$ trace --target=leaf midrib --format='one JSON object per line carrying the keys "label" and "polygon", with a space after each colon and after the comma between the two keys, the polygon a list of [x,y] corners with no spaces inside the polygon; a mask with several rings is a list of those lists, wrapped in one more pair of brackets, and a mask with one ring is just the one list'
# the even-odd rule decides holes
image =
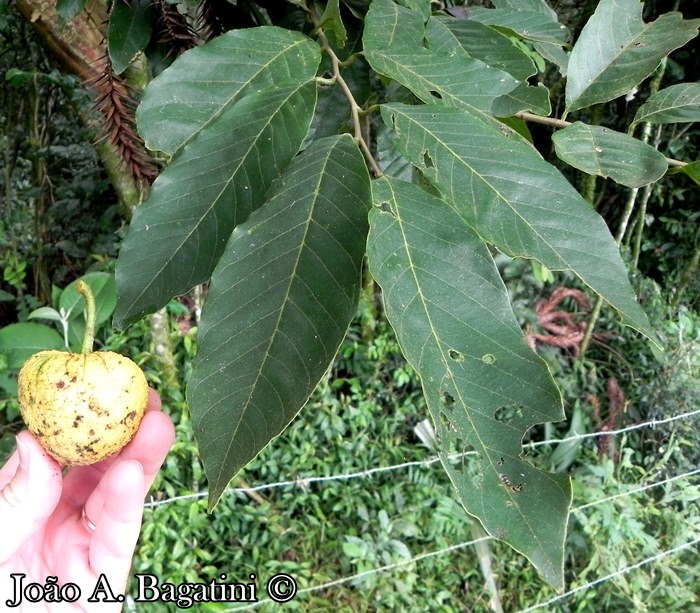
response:
{"label": "leaf midrib", "polygon": [[317,206],[320,194],[320,187],[324,179],[325,169],[329,161],[332,152],[337,145],[337,143],[328,149],[324,161],[319,167],[314,194],[313,203],[310,207],[306,222],[303,239],[300,243],[284,297],[275,325],[254,380],[250,387],[251,392],[249,397],[240,413],[229,440],[229,444],[226,449],[219,473],[216,478],[217,483],[221,480],[225,470],[226,462],[230,456],[236,436],[251,405],[252,396],[262,376],[270,354],[270,349],[280,330],[280,322],[289,302],[289,296],[293,285],[297,278],[297,272],[310,227],[313,221],[313,214]]}

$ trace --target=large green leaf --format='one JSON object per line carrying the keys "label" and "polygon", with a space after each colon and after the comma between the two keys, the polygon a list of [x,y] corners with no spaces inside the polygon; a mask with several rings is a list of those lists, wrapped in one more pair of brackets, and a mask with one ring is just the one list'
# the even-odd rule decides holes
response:
{"label": "large green leaf", "polygon": [[525,80],[532,75],[536,74],[537,70],[532,60],[506,35],[484,24],[468,19],[445,18],[440,19],[451,31],[468,54],[472,57],[482,61],[489,66],[505,71],[520,80]]}
{"label": "large green leaf", "polygon": [[30,356],[40,351],[50,349],[64,349],[64,342],[60,334],[54,329],[42,324],[27,322],[23,322],[9,325],[0,329],[0,354],[4,354],[7,358],[8,368],[19,369]]}
{"label": "large green leaf", "polygon": [[111,10],[108,31],[108,43],[109,55],[114,72],[119,74],[125,70],[137,54],[145,49],[151,37],[153,26],[153,2],[149,0],[116,0]]}
{"label": "large green leaf", "polygon": [[399,146],[407,158],[418,167],[481,236],[509,255],[536,259],[551,270],[571,270],[621,313],[623,322],[641,331],[651,339],[655,336],[644,313],[636,302],[619,252],[605,223],[554,167],[543,160],[526,144],[493,126],[466,109],[392,104],[382,106],[382,117],[399,133]]}
{"label": "large green leaf", "polygon": [[162,307],[175,295],[183,293],[209,278],[234,227],[246,219],[251,212],[262,204],[270,185],[284,170],[303,142],[313,116],[316,97],[316,85],[313,80],[303,84],[279,85],[247,95],[228,107],[182,148],[165,171],[155,181],[148,199],[136,209],[125,241],[120,251],[116,269],[118,297],[115,325],[122,326]]}
{"label": "large green leaf", "polygon": [[139,131],[149,148],[171,154],[192,136],[206,127],[244,95],[283,83],[304,83],[315,76],[321,57],[319,46],[302,34],[275,27],[260,27],[227,32],[203,46],[193,49],[182,55],[166,70],[149,84],[137,112],[137,120]]}
{"label": "large green leaf", "polygon": [[669,167],[664,156],[653,147],[635,138],[604,127],[588,125],[580,122],[575,122],[570,126],[555,133],[553,139],[557,156],[570,165],[589,174],[608,177],[620,184],[633,188],[653,183],[662,177]]}
{"label": "large green leaf", "polygon": [[[560,395],[544,362],[527,345],[510,306],[508,294],[486,245],[455,210],[417,186],[392,179],[382,179],[373,183],[373,197],[376,207],[371,211],[368,250],[370,269],[383,290],[385,309],[406,357],[421,378],[424,393],[436,430],[440,458],[467,511],[478,518],[490,535],[504,540],[530,559],[550,583],[559,589],[563,587],[563,550],[571,492],[568,478],[542,472],[523,459],[521,440],[528,429],[535,424],[564,419]],[[455,463],[450,454],[476,451],[476,457],[464,457]]]}
{"label": "large green leaf", "polygon": [[573,49],[569,60],[566,93],[567,112],[610,100],[627,93],[652,73],[664,57],[696,36],[700,20],[683,20],[680,13],[673,12],[662,15],[653,23],[645,24],[642,20],[643,3],[636,0],[601,0],[593,14],[584,27]]}
{"label": "large green leaf", "polygon": [[431,18],[431,26],[427,31],[418,13],[398,6],[390,0],[374,0],[367,15],[363,39],[365,56],[374,70],[399,82],[425,102],[438,102],[452,106],[468,105],[483,111],[489,111],[495,98],[513,89],[518,81],[511,75],[470,57],[453,37],[451,49],[445,50],[441,44],[435,49],[422,47],[427,33],[436,36],[433,28],[438,28],[451,37],[449,30],[440,22]]}
{"label": "large green leaf", "polygon": [[663,123],[700,122],[700,83],[680,83],[661,90],[652,95],[637,111],[632,125],[644,122],[656,124]]}
{"label": "large green leaf", "polygon": [[234,232],[214,274],[203,310],[198,338],[198,351],[187,393],[193,424],[209,483],[210,507],[215,505],[231,478],[288,425],[304,404],[335,355],[357,307],[362,261],[365,249],[370,201],[369,177],[360,151],[349,135],[318,140],[294,161],[272,189],[270,200]]}

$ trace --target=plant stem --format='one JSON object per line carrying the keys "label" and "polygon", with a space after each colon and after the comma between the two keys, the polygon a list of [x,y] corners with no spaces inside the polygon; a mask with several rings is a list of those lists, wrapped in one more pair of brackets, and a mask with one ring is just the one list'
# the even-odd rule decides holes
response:
{"label": "plant stem", "polygon": [[700,267],[700,244],[697,244],[687,266],[682,274],[674,295],[671,301],[671,305],[675,307],[679,304],[682,296],[692,281],[696,276]]}
{"label": "plant stem", "polygon": [[81,352],[84,354],[91,353],[93,349],[96,320],[96,309],[94,296],[89,285],[81,279],[76,284],[76,290],[84,297],[86,304],[86,327]]}
{"label": "plant stem", "polygon": [[333,50],[320,24],[316,15],[312,12],[312,19],[316,28],[316,32],[323,51],[328,55],[331,61],[333,78],[346,97],[350,105],[352,121],[354,130],[354,138],[364,155],[375,177],[381,177],[383,174],[376,161],[372,155],[368,145],[362,134],[362,125],[360,115],[363,114],[363,110],[357,103],[348,84],[343,78],[341,74],[341,67],[343,64]]}

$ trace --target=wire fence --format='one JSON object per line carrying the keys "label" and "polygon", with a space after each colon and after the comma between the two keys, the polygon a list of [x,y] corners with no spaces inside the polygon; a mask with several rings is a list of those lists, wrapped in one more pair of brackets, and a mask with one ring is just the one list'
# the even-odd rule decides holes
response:
{"label": "wire fence", "polygon": [[[379,474],[401,470],[413,467],[428,467],[438,463],[442,460],[436,456],[423,460],[413,461],[348,473],[328,476],[313,476],[299,477],[295,479],[262,484],[257,486],[242,488],[228,488],[223,494],[250,493],[284,487],[296,486],[304,488],[313,483],[348,480],[359,478],[368,478]],[[657,420],[650,420],[631,425],[621,429],[575,435],[559,439],[553,439],[531,442],[523,446],[523,450],[548,445],[552,445],[589,439],[599,437],[607,437],[623,434],[645,428],[652,428],[695,417],[700,415],[700,409]],[[177,496],[160,500],[151,500],[145,503],[145,508],[153,508],[178,502],[195,500],[208,496],[208,489],[195,493]],[[459,453],[448,456],[451,461],[470,455],[477,455],[477,451],[470,451],[463,453]]]}
{"label": "wire fence", "polygon": [[[252,487],[227,489],[225,494],[248,493],[286,487],[306,488],[312,483],[319,483],[369,478],[375,475],[419,467],[429,467],[441,461],[439,457],[431,457],[424,460],[407,462],[349,473],[326,476],[309,476],[288,480],[262,484]],[[297,597],[355,582],[382,573],[389,573],[427,559],[450,554],[492,539],[489,535],[413,556],[408,558],[322,583],[298,589]],[[673,555],[700,545],[700,538],[692,539],[656,554],[626,565],[610,573],[575,587],[546,601],[537,603],[517,612],[522,613],[543,609],[564,601],[576,594],[617,578]],[[568,436],[564,438],[538,441],[525,444],[523,449],[623,434],[645,428],[653,428],[700,416],[700,409],[662,419],[646,421],[616,430]],[[676,482],[700,476],[700,467],[695,469],[574,507],[570,511],[577,514],[595,506],[629,497]],[[151,500],[145,503],[146,508],[153,509],[161,506],[202,499],[208,495],[207,490],[196,493],[172,497],[162,500]],[[274,605],[275,601],[267,598],[256,602],[225,609],[221,612],[240,611],[257,608],[267,604]],[[477,452],[467,452],[462,454],[453,454],[449,459],[457,459]]]}

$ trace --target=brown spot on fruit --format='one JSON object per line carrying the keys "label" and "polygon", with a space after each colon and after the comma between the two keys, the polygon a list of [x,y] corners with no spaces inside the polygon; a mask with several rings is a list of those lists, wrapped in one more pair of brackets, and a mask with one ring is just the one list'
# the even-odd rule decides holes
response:
{"label": "brown spot on fruit", "polygon": [[19,397],[22,415],[29,429],[39,440],[48,453],[63,465],[81,465],[95,463],[117,452],[131,440],[141,422],[148,400],[148,387],[144,374],[134,362],[112,352],[74,354],[58,351],[45,351],[34,355],[23,366],[18,379]]}

